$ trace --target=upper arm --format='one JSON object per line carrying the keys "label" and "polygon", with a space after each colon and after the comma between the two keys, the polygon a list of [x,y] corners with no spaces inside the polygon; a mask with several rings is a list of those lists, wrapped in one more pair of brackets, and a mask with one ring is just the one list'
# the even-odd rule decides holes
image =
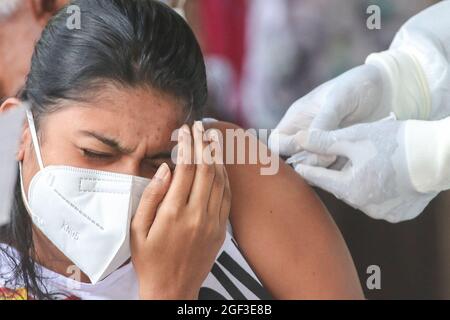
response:
{"label": "upper arm", "polygon": [[[342,236],[326,209],[314,192],[290,167],[280,160],[279,172],[270,176],[261,175],[262,164],[226,164],[233,197],[230,218],[235,238],[248,262],[265,286],[276,299],[332,299],[363,298],[362,292],[353,262]],[[220,122],[212,125],[224,133],[226,129],[237,129],[234,125]],[[259,143],[260,152],[268,152],[265,144]],[[224,149],[225,157],[230,150]]]}

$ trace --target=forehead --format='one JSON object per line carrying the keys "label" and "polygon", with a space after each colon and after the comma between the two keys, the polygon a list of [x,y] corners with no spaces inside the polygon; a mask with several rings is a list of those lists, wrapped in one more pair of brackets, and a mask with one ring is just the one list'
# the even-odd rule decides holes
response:
{"label": "forehead", "polygon": [[50,114],[42,119],[42,127],[44,131],[50,130],[55,131],[62,130],[66,132],[83,131],[93,131],[113,137],[128,145],[134,145],[144,139],[150,139],[156,143],[170,142],[171,133],[182,125],[186,115],[183,105],[176,99],[159,91],[149,88],[120,88],[110,86],[96,92],[94,97],[89,97],[86,102],[80,102],[66,101],[58,111]]}

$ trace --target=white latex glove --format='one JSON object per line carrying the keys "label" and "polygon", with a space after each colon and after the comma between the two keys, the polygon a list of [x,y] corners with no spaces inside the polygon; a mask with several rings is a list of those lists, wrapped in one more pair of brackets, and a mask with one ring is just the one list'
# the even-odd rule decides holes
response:
{"label": "white latex glove", "polygon": [[299,139],[309,129],[333,130],[358,123],[378,120],[388,116],[391,111],[388,103],[384,102],[388,98],[383,86],[383,79],[380,69],[371,65],[362,65],[351,70],[317,88],[313,91],[293,104],[269,139],[269,146],[284,156],[294,156],[287,162],[322,166],[327,167],[337,160],[334,156],[317,155],[304,152]]}
{"label": "white latex glove", "polygon": [[[273,150],[277,150],[276,142],[280,140],[280,154],[290,156],[297,155],[288,162],[295,164],[312,164],[327,167],[332,159],[303,153],[295,155],[301,151],[296,134],[303,135],[302,131],[311,128],[326,130],[333,130],[361,122],[365,123],[381,119],[387,115],[386,110],[395,113],[398,119],[403,120],[415,119],[420,120],[439,120],[450,116],[450,21],[448,17],[450,13],[450,1],[442,1],[430,7],[408,20],[400,29],[388,50],[370,55],[366,61],[366,66],[357,68],[331,81],[295,103],[277,128],[278,134],[274,134],[270,146]],[[370,71],[367,65],[374,66],[382,78],[375,76],[376,71]],[[383,93],[383,97],[376,96]],[[369,89],[366,95],[365,89]]]}
{"label": "white latex glove", "polygon": [[353,207],[361,210],[371,217],[377,219],[383,219],[393,223],[409,220],[418,216],[434,197],[438,194],[437,192],[421,193],[414,187],[409,170],[405,145],[405,130],[407,122],[386,119],[374,123],[357,125],[347,128],[329,132],[314,130],[300,137],[300,143],[306,150],[324,155],[345,157],[350,161],[339,171],[300,164],[295,166],[296,171],[312,184],[332,193],[337,197]]}

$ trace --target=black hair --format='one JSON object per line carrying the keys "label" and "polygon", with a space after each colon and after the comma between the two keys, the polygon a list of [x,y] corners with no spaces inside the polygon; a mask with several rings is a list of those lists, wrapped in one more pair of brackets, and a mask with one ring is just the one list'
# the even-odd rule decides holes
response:
{"label": "black hair", "polygon": [[[126,88],[145,87],[152,88],[176,98],[185,109],[187,119],[196,120],[202,118],[202,111],[207,99],[207,86],[204,59],[199,45],[192,31],[184,19],[167,5],[155,0],[73,0],[69,5],[79,6],[81,20],[80,29],[68,27],[68,7],[63,8],[51,20],[44,30],[37,44],[32,58],[31,69],[24,88],[19,96],[21,100],[29,102],[38,128],[41,117],[64,107],[63,101],[84,101],[95,97],[95,93],[105,85],[113,85]],[[20,253],[20,260],[13,266],[15,279],[23,283],[29,295],[36,299],[52,299],[52,295],[47,292],[34,262],[34,252],[32,236],[32,222],[24,207],[18,179],[16,189],[11,223],[0,229],[0,242],[13,247]],[[9,252],[1,247],[0,251],[14,261]]]}
{"label": "black hair", "polygon": [[24,90],[21,95],[21,99],[30,101],[33,106],[33,113],[38,121],[40,115],[52,111],[59,106],[60,100],[83,100],[107,82],[126,87],[148,86],[169,94],[179,99],[195,119],[200,119],[207,95],[206,72],[202,53],[193,33],[182,17],[164,4],[157,1],[143,0],[77,0],[70,3],[80,8],[81,28],[72,30],[68,28],[68,13],[63,9],[53,18],[43,33],[35,49],[31,70]]}

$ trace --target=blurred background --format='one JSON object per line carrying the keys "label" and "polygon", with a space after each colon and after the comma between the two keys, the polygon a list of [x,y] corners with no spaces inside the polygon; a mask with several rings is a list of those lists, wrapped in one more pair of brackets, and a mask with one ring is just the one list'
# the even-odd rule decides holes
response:
{"label": "blurred background", "polygon": [[[274,0],[186,0],[186,16],[199,38],[206,57],[210,92],[207,115],[236,123],[246,128],[274,128],[291,104],[317,86],[353,67],[363,63],[368,54],[387,49],[396,32],[408,18],[438,1],[426,0]],[[324,192],[318,190],[319,195],[335,219],[345,238],[352,254],[367,298],[372,299],[450,299],[450,199],[450,193],[442,193],[416,221],[394,225],[370,219]],[[369,14],[365,13],[370,4],[377,4],[381,9],[381,30],[369,30],[366,25]],[[366,284],[368,276],[367,269],[371,264],[381,267],[381,290],[368,290]]]}

